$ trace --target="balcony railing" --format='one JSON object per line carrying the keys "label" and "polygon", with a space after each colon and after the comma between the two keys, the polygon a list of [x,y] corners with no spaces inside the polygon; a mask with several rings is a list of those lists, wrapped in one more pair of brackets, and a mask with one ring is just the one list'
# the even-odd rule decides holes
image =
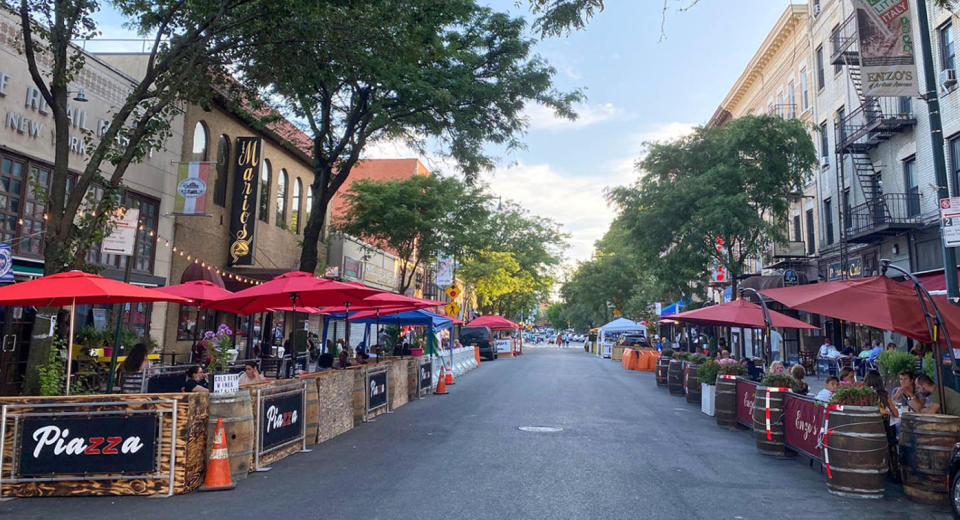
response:
{"label": "balcony railing", "polygon": [[797,108],[796,104],[783,103],[779,104],[772,104],[768,105],[767,114],[771,116],[776,116],[785,119],[791,119],[796,117],[797,113]]}
{"label": "balcony railing", "polygon": [[870,150],[896,133],[916,124],[916,118],[913,112],[910,97],[896,97],[867,98],[864,103],[837,123],[837,136],[840,148],[844,151],[852,152]]}
{"label": "balcony railing", "polygon": [[830,63],[836,65],[841,65],[845,63],[845,59],[854,63],[859,63],[859,40],[856,13],[854,12],[838,27],[830,35],[831,46]]}
{"label": "balcony railing", "polygon": [[848,212],[848,219],[846,223],[848,239],[852,241],[858,241],[862,239],[871,239],[878,234],[893,234],[922,225],[922,220],[920,216],[920,196],[916,193],[890,193],[881,195],[875,199],[850,208]]}

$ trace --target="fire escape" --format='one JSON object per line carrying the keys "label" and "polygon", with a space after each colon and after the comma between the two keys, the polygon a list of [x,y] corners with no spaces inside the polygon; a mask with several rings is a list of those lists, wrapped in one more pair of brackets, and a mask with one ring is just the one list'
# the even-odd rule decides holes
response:
{"label": "fire escape", "polygon": [[[871,243],[890,235],[895,235],[921,226],[919,193],[885,193],[881,186],[879,174],[869,153],[882,143],[901,132],[908,131],[917,124],[909,97],[866,97],[863,92],[857,21],[854,13],[831,34],[832,49],[830,64],[844,66],[856,93],[859,106],[835,121],[836,183],[840,229],[839,238],[840,262],[845,274],[850,243]],[[846,157],[864,199],[862,203],[850,207]]]}

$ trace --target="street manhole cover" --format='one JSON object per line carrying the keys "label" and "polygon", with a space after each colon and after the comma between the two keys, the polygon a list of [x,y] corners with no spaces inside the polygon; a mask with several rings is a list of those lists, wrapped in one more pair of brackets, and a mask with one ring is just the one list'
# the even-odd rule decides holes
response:
{"label": "street manhole cover", "polygon": [[521,426],[517,428],[522,431],[528,432],[545,433],[553,433],[562,432],[563,428],[559,427],[539,426]]}

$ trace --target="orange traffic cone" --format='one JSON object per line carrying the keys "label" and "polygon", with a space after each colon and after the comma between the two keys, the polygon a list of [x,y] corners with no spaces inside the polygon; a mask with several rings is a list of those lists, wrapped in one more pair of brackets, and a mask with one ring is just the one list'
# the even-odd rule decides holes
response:
{"label": "orange traffic cone", "polygon": [[225,438],[225,432],[222,418],[218,418],[213,444],[209,458],[206,472],[204,484],[200,487],[200,491],[213,491],[234,489],[235,487],[231,479],[227,446]]}
{"label": "orange traffic cone", "polygon": [[454,385],[453,375],[452,372],[452,368],[450,371],[446,371],[445,376],[445,381],[446,385]]}
{"label": "orange traffic cone", "polygon": [[479,368],[481,364],[480,356],[479,351],[479,347],[475,345],[474,346],[474,355],[477,366]]}
{"label": "orange traffic cone", "polygon": [[446,387],[445,379],[444,374],[444,369],[441,364],[441,371],[438,380],[437,386],[434,392],[435,395],[444,395],[448,394]]}

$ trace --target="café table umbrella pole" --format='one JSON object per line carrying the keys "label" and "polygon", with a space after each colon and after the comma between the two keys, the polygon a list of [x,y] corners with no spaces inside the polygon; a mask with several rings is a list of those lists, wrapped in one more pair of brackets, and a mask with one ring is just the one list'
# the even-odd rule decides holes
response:
{"label": "caf\u00e9 table umbrella pole", "polygon": [[[930,336],[933,340],[934,356],[934,364],[936,372],[936,382],[938,394],[941,398],[941,402],[944,402],[944,388],[942,372],[942,361],[940,353],[940,343],[937,330],[942,331],[947,347],[947,351],[951,359],[951,366],[955,366],[956,361],[953,357],[951,341],[948,328],[938,307],[926,289],[913,274],[891,263],[890,259],[880,259],[881,275],[886,275],[887,269],[892,268],[908,277],[912,282],[923,312]],[[930,312],[929,308],[933,308],[933,313]]]}
{"label": "caf\u00e9 table umbrella pole", "polygon": [[380,309],[379,306],[376,310],[376,332],[377,336],[376,341],[378,346],[377,359],[376,363],[379,364],[379,359],[383,350],[383,346],[379,345],[380,337]]}
{"label": "caf\u00e9 table umbrella pole", "polygon": [[[67,361],[65,395],[70,396],[70,383],[72,371],[72,355],[74,336],[74,326],[75,316],[76,298],[73,298],[70,310],[69,335],[68,338]],[[115,357],[111,360],[115,363]]]}

